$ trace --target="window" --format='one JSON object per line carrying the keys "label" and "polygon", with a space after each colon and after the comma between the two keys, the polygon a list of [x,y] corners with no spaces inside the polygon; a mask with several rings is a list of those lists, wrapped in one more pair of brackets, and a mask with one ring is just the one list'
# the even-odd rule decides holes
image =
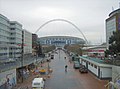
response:
{"label": "window", "polygon": [[15,28],[11,28],[11,30],[15,30]]}
{"label": "window", "polygon": [[34,83],[34,85],[40,85],[40,83]]}
{"label": "window", "polygon": [[10,25],[15,25],[15,23],[10,23]]}
{"label": "window", "polygon": [[93,66],[93,64],[90,65]]}
{"label": "window", "polygon": [[97,66],[95,64],[94,67],[95,68],[97,69]]}

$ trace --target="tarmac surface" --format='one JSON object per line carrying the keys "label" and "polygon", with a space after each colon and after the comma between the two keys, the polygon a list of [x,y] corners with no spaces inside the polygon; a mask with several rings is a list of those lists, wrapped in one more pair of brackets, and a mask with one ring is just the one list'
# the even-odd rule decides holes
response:
{"label": "tarmac surface", "polygon": [[[92,74],[88,72],[89,73],[85,73],[81,74],[78,69],[74,69],[73,67],[73,63],[70,63],[69,61],[69,57],[61,50],[57,50],[58,54],[54,54],[54,58],[49,64],[50,68],[54,71],[50,74],[50,78],[46,77],[48,76],[39,75],[40,77],[44,77],[46,78],[45,85],[45,89],[107,89],[103,86],[107,84],[107,81],[105,80],[101,80],[97,78]],[[31,77],[23,82],[23,83],[17,85],[15,89],[32,89],[31,85],[32,83],[33,78],[37,76],[35,75],[31,75]],[[69,65],[68,66],[67,72],[65,72],[65,65]],[[45,68],[47,69],[48,65],[48,63],[44,63]],[[66,59],[64,58],[65,56],[66,58]]]}

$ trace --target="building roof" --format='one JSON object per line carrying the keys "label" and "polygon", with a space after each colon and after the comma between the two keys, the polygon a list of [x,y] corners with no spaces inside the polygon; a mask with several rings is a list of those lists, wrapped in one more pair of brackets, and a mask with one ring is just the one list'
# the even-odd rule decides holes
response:
{"label": "building roof", "polygon": [[36,82],[40,82],[44,79],[42,78],[34,78],[33,83]]}
{"label": "building roof", "polygon": [[113,67],[111,66],[113,65],[107,64],[102,60],[98,58],[85,57],[81,56],[79,57],[94,64],[99,66],[108,67]]}
{"label": "building roof", "polygon": [[44,37],[39,37],[42,38],[72,38],[80,39],[84,40],[82,38],[70,36],[48,36]]}
{"label": "building roof", "polygon": [[9,21],[9,19],[3,15],[1,13],[0,16],[1,17],[4,19]]}
{"label": "building roof", "polygon": [[106,48],[106,45],[99,45],[95,46],[83,47],[84,50],[91,49],[102,48]]}
{"label": "building roof", "polygon": [[120,8],[118,9],[117,9],[113,11],[108,15],[111,16],[112,16],[118,13],[120,13]]}
{"label": "building roof", "polygon": [[20,25],[22,28],[22,24],[16,21],[10,21],[10,23],[14,23]]}

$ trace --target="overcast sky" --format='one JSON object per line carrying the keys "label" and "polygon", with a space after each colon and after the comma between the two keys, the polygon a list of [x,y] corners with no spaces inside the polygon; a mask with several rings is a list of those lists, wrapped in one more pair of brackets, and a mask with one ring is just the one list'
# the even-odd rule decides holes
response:
{"label": "overcast sky", "polygon": [[[108,18],[109,13],[112,11],[112,6],[114,9],[114,10],[119,8],[119,0],[0,0],[0,13],[7,17],[9,19],[13,21],[17,21],[22,24],[24,29],[28,30],[30,32],[35,33],[38,28],[43,24],[48,21],[54,19],[64,19],[69,21],[76,25],[83,33],[89,42],[93,44],[98,44],[104,42],[105,42],[106,37],[105,32],[105,19]],[[54,21],[52,22],[47,24],[38,31],[37,34],[40,36],[38,37],[51,36],[57,35],[59,36],[63,36],[67,35],[68,36],[72,36],[79,37],[84,39],[80,32],[74,27],[70,24],[66,22],[62,21]]]}

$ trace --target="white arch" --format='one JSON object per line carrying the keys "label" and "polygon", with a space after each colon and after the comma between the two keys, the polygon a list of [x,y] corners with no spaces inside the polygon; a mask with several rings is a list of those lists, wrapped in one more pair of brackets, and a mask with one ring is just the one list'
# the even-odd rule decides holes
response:
{"label": "white arch", "polygon": [[35,33],[36,33],[43,27],[49,23],[56,21],[62,21],[66,22],[70,24],[74,27],[81,33],[84,38],[84,39],[86,42],[87,45],[88,43],[88,42],[85,36],[82,32],[76,25],[69,21],[64,19],[53,19],[51,20],[50,20],[41,25],[36,31]]}

